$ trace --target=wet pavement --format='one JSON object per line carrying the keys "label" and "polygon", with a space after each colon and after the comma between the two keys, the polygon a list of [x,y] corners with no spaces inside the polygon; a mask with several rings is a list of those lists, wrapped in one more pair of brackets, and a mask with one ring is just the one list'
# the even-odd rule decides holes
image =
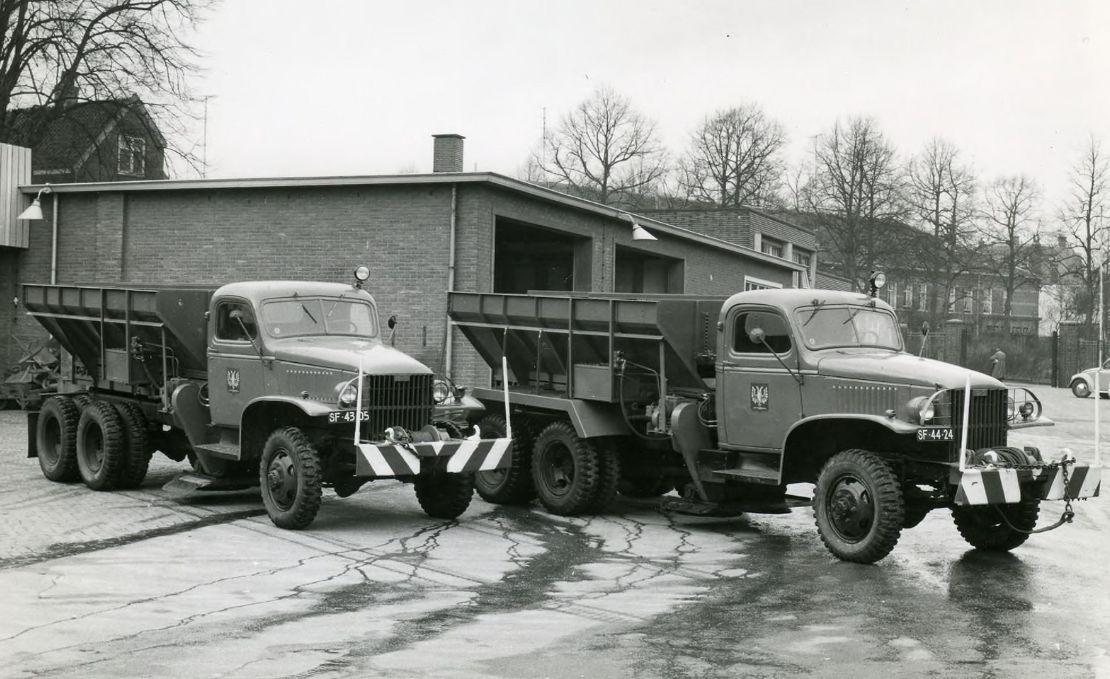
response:
{"label": "wet pavement", "polygon": [[[494,507],[477,499],[458,522],[437,521],[422,514],[410,487],[391,482],[371,484],[349,499],[327,493],[318,519],[307,532],[280,531],[261,512],[257,495],[248,491],[177,502],[159,489],[181,465],[161,462],[141,490],[105,494],[47,482],[27,458],[21,413],[0,412],[0,653],[4,677],[691,677],[1110,677],[1110,508],[1106,497],[1078,504],[1076,523],[1032,539],[1009,555],[969,550],[946,512],[932,512],[919,527],[905,532],[894,553],[873,567],[839,562],[819,543],[808,508],[783,516],[745,516],[728,520],[668,517],[651,501],[621,502],[605,517],[570,519],[548,515],[539,508]],[[1050,389],[1045,400],[1060,426],[1015,436],[1014,441],[1089,454],[1090,400],[1080,402]],[[1045,502],[1041,525],[1056,519],[1062,506]]]}

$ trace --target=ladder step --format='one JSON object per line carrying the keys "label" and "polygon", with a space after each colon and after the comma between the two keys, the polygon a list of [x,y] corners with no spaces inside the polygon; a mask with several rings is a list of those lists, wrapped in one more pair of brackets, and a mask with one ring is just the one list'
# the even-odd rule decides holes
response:
{"label": "ladder step", "polygon": [[747,468],[718,470],[713,472],[714,475],[745,482],[768,485],[778,485],[779,474],[778,470],[754,467],[745,467]]}
{"label": "ladder step", "polygon": [[240,456],[240,450],[238,444],[224,443],[207,443],[194,446],[196,450],[202,451],[218,457],[238,460]]}

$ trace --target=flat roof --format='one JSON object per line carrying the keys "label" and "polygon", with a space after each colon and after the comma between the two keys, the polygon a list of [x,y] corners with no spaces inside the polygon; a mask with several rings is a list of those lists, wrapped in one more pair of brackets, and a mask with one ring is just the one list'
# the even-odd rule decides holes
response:
{"label": "flat roof", "polygon": [[218,179],[181,179],[22,185],[18,189],[24,194],[34,194],[48,186],[52,194],[100,193],[130,193],[176,191],[206,191],[246,189],[419,185],[484,184],[625,222],[634,217],[636,222],[662,234],[744,256],[793,271],[806,271],[803,265],[625,210],[574,196],[493,172],[446,172],[421,174]]}

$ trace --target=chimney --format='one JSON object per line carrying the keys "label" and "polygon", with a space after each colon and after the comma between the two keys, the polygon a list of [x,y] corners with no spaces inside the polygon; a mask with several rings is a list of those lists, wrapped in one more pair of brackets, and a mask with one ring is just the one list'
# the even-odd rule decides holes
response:
{"label": "chimney", "polygon": [[433,173],[463,172],[463,149],[465,136],[457,134],[434,134]]}

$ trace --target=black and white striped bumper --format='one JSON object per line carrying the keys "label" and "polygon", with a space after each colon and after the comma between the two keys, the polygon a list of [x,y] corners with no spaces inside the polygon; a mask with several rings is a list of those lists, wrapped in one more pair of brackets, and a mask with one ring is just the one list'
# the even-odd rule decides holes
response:
{"label": "black and white striped bumper", "polygon": [[1062,469],[1057,466],[1030,469],[990,468],[969,468],[959,475],[959,483],[954,503],[961,506],[1018,503],[1022,498],[1022,484],[1037,483],[1040,489],[1038,496],[1043,500],[1062,500],[1066,494],[1069,499],[1096,497],[1100,494],[1101,468],[1079,463],[1069,466],[1066,490]]}
{"label": "black and white striped bumper", "polygon": [[513,439],[505,438],[492,439],[471,439],[407,443],[369,443],[361,442],[357,444],[356,475],[366,477],[393,477],[417,475],[421,469],[421,458],[447,458],[447,473],[489,471],[506,468],[510,465],[509,452]]}

